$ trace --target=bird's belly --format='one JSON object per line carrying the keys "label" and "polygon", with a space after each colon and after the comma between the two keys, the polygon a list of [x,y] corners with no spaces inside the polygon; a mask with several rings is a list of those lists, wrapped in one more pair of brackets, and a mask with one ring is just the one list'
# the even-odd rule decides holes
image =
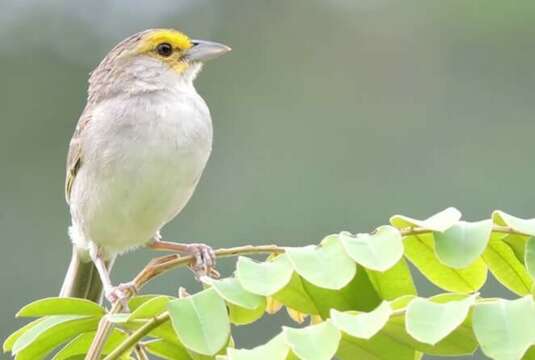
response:
{"label": "bird's belly", "polygon": [[193,192],[202,170],[201,164],[190,159],[182,154],[180,164],[156,160],[152,157],[143,161],[138,158],[130,162],[125,158],[125,164],[115,169],[114,174],[105,180],[101,181],[97,190],[99,200],[89,204],[87,211],[88,225],[88,235],[92,241],[114,252],[120,252],[129,248],[141,245],[149,241],[154,234],[185,206]]}
{"label": "bird's belly", "polygon": [[205,124],[193,124],[191,129],[178,126],[175,121],[161,119],[157,122],[135,124],[118,130],[123,132],[119,138],[114,131],[108,131],[104,137],[100,137],[99,142],[88,147],[93,149],[81,167],[76,177],[71,196],[71,210],[76,226],[80,227],[86,242],[94,242],[108,254],[120,253],[149,242],[159,229],[169,221],[186,205],[194,190],[208,159],[211,147],[211,128],[204,129]]}

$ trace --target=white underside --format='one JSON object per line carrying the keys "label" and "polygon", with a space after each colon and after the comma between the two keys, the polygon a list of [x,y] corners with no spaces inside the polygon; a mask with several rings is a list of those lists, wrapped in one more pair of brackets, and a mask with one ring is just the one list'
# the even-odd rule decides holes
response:
{"label": "white underside", "polygon": [[94,108],[92,118],[84,132],[82,143],[83,154],[81,166],[74,182],[70,198],[72,221],[70,232],[72,240],[78,248],[89,249],[92,242],[108,257],[127,251],[151,241],[161,228],[181,211],[193,193],[210,154],[212,141],[212,125],[208,109],[204,102],[191,86],[184,85],[170,91],[151,91],[141,96],[123,95],[101,103]]}

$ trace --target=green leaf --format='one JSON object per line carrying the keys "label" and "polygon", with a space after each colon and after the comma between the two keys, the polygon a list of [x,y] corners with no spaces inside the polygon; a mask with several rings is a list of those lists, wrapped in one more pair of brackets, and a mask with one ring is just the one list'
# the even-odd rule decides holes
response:
{"label": "green leaf", "polygon": [[[62,348],[53,358],[52,360],[67,360],[76,356],[85,355],[88,351],[95,336],[96,331],[84,333],[79,335]],[[127,334],[117,329],[113,329],[108,338],[102,350],[102,354],[107,355],[128,337]],[[120,359],[124,360],[129,358],[129,352],[126,352]]]}
{"label": "green leaf", "polygon": [[128,307],[132,313],[134,311],[144,303],[156,297],[158,297],[162,295],[151,294],[147,294],[145,295],[137,295],[131,298],[128,302]]}
{"label": "green leaf", "polygon": [[501,240],[510,246],[520,263],[524,263],[525,257],[525,251],[527,240],[531,237],[514,234],[505,234],[493,233],[493,235],[502,235]]}
{"label": "green leaf", "polygon": [[[494,231],[491,236],[491,240],[501,240],[511,247],[513,251],[519,262],[524,263],[525,257],[525,249],[527,241],[531,236],[516,234],[518,233],[510,233],[504,232]],[[496,225],[503,226],[507,226],[500,217],[496,217],[492,218]]]}
{"label": "green leaf", "polygon": [[460,300],[443,303],[438,303],[422,298],[416,298],[408,305],[406,313],[406,330],[413,338],[421,342],[434,345],[447,336],[463,323],[469,311],[475,300],[475,296],[470,296]]}
{"label": "green leaf", "polygon": [[265,298],[261,296],[252,293],[245,290],[237,279],[233,278],[225,278],[227,279],[218,280],[212,279],[208,280],[210,285],[212,285],[216,292],[225,300],[233,304],[244,308],[253,310],[265,304]]}
{"label": "green leaf", "polygon": [[148,352],[160,358],[167,360],[193,360],[185,348],[180,345],[176,343],[169,342],[164,340],[152,340],[144,343],[147,351]]}
{"label": "green leaf", "polygon": [[410,345],[399,341],[394,337],[379,333],[368,340],[351,337],[344,333],[337,352],[337,358],[344,360],[353,360],[357,359],[374,360],[415,360],[415,349]]}
{"label": "green leaf", "polygon": [[239,325],[246,325],[254,322],[259,319],[263,316],[265,312],[266,303],[264,300],[264,304],[255,309],[249,309],[234,305],[230,303],[227,304],[229,309],[229,317],[232,324]]}
{"label": "green leaf", "polygon": [[441,232],[445,231],[459,221],[461,217],[461,213],[456,208],[450,207],[424,220],[419,220],[401,215],[395,215],[390,218],[390,223],[395,227],[399,229],[410,228],[417,227],[434,231]]}
{"label": "green leaf", "polygon": [[237,279],[233,278],[227,278],[220,280],[210,279],[209,282],[217,293],[226,301],[229,308],[229,314],[231,322],[238,325],[248,324],[257,320],[263,315],[266,305],[265,297],[260,296],[249,292],[244,289]]}
{"label": "green leaf", "polygon": [[217,356],[210,356],[197,353],[191,350],[186,348],[187,351],[192,360],[211,360],[216,359],[224,355],[226,352],[228,348],[234,348],[235,346],[232,336],[229,336],[229,338],[227,342],[223,348],[215,355]]}
{"label": "green leaf", "polygon": [[293,352],[301,359],[314,360],[329,360],[333,358],[338,348],[341,337],[340,332],[328,321],[316,325],[312,325],[302,329],[295,329],[286,327],[282,328],[287,342]]}
{"label": "green leaf", "polygon": [[394,310],[400,310],[405,309],[412,300],[416,298],[416,296],[412,295],[405,295],[390,301],[391,308]]}
{"label": "green leaf", "polygon": [[371,312],[354,314],[346,312],[340,312],[335,309],[331,310],[331,321],[334,326],[344,333],[348,334],[349,336],[366,339],[369,339],[382,329],[389,319],[392,312],[392,310],[388,302],[384,302]]}
{"label": "green leaf", "polygon": [[503,241],[499,237],[496,239],[494,233],[483,255],[483,259],[487,264],[491,272],[498,281],[513,292],[520,295],[525,295],[529,294],[533,283],[526,269],[516,256],[510,246]]}
{"label": "green leaf", "polygon": [[435,250],[439,260],[446,265],[458,269],[467,267],[479,258],[485,249],[489,240],[493,224],[489,219],[482,221],[470,223],[462,221],[455,224],[445,231],[434,233],[435,243]]}
{"label": "green leaf", "polygon": [[334,308],[341,311],[354,310],[369,311],[375,308],[381,301],[374,289],[367,276],[365,271],[361,268],[351,282],[346,286],[339,290],[333,290],[318,287],[301,278],[299,275],[295,274],[289,284],[279,292],[272,297],[279,302],[293,309],[306,314],[320,315],[324,319],[328,317],[330,309]]}
{"label": "green leaf", "polygon": [[332,235],[325,238],[319,246],[311,246],[291,248],[286,248],[286,253],[295,271],[309,282],[320,287],[330,289],[340,289],[347,285],[353,278],[356,272],[356,265],[352,259],[347,255],[336,235]]}
{"label": "green leaf", "polygon": [[[405,318],[402,313],[392,315],[384,327],[376,334],[368,340],[352,337],[344,333],[336,356],[344,360],[362,359],[373,360],[412,360],[420,358],[419,351],[423,351],[429,354],[441,356],[458,356],[470,354],[474,352],[478,345],[472,332],[469,318],[453,332],[434,346],[417,342],[406,332],[405,325]],[[400,310],[404,308],[407,302],[415,297],[409,295],[397,299],[391,302],[392,309],[396,310]],[[452,294],[446,294],[433,298],[433,301],[443,301],[450,300],[460,295],[449,296]]]}
{"label": "green leaf", "polygon": [[185,347],[203,355],[215,356],[226,344],[230,335],[230,324],[225,303],[221,297],[216,293],[214,289],[210,288],[193,295],[185,298],[175,300],[169,303],[168,306],[173,327],[178,337]]}
{"label": "green leaf", "polygon": [[98,324],[99,317],[92,317],[73,315],[53,315],[45,318],[35,326],[30,329],[17,339],[12,348],[12,353],[17,355],[17,359],[22,360],[30,359],[35,360],[42,359],[56,347],[79,334],[86,332],[95,330]]}
{"label": "green leaf", "polygon": [[[172,324],[172,322],[165,322],[165,323],[156,328],[149,333],[148,335],[153,337],[160,338],[169,342],[176,343],[180,344],[180,341]],[[139,329],[139,326],[135,327]]]}
{"label": "green leaf", "polygon": [[535,346],[531,346],[527,351],[525,354],[522,358],[522,360],[535,360]]}
{"label": "green leaf", "polygon": [[305,287],[306,281],[298,275],[294,273],[288,285],[277,293],[273,295],[273,298],[283,304],[302,313],[318,315],[320,312],[317,305],[314,300],[309,294]]}
{"label": "green leaf", "polygon": [[486,265],[481,258],[477,259],[473,264],[466,268],[460,269],[454,269],[446,266],[439,261],[435,254],[434,243],[432,234],[421,234],[419,235],[412,235],[405,238],[405,254],[410,261],[417,267],[419,271],[433,283],[443,289],[454,292],[465,293],[469,293],[477,291],[482,287],[486,280],[487,276],[487,269]]}
{"label": "green leaf", "polygon": [[252,293],[264,296],[271,296],[283,288],[291,280],[293,269],[285,253],[271,260],[261,263],[259,263],[249,258],[239,256],[237,264],[236,277],[244,289]]}
{"label": "green leaf", "polygon": [[252,349],[235,349],[231,348],[227,349],[227,354],[228,360],[286,360],[289,352],[289,348],[286,342],[283,334],[279,334],[267,343],[264,345],[256,347]]}
{"label": "green leaf", "polygon": [[158,296],[152,298],[141,304],[130,314],[127,321],[132,321],[138,319],[144,319],[156,317],[166,311],[168,303],[170,302],[172,298],[168,296]]}
{"label": "green leaf", "polygon": [[339,233],[340,240],[346,252],[352,259],[366,268],[383,272],[395,265],[400,260],[403,255],[403,246],[401,233],[395,228],[391,226],[383,226],[378,228],[374,234],[357,234],[355,237],[348,233]]}
{"label": "green leaf", "polygon": [[398,261],[398,263],[384,272],[380,272],[372,270],[365,269],[372,284],[380,298],[386,300],[392,300],[405,295],[416,295],[417,293],[409,268],[405,260],[403,258]]}
{"label": "green leaf", "polygon": [[499,210],[493,211],[492,217],[493,221],[498,225],[507,226],[518,232],[531,236],[535,236],[535,219],[524,219],[515,217],[504,212]]}
{"label": "green leaf", "polygon": [[99,305],[91,301],[85,299],[61,297],[55,297],[53,298],[46,298],[35,301],[27,305],[20,309],[16,316],[19,317],[41,317],[51,315],[75,315],[100,316],[105,314],[105,309]]}
{"label": "green leaf", "polygon": [[474,331],[484,353],[491,358],[498,360],[511,360],[520,359],[528,349],[535,342],[535,327],[531,326],[535,320],[535,313],[533,301],[531,296],[527,296],[516,300],[511,301],[500,299],[490,303],[481,303],[476,305],[473,316],[473,325]]}
{"label": "green leaf", "polygon": [[[395,360],[402,359],[411,360],[415,359],[415,350],[439,356],[451,356],[472,354],[476,349],[478,344],[473,334],[469,316],[460,326],[434,346],[418,342],[407,333],[405,323],[405,315],[398,311],[404,309],[415,296],[407,295],[390,302],[391,309],[398,312],[392,314],[385,326],[376,334],[368,340],[360,339],[344,334],[337,355],[342,359],[368,359],[379,360],[390,359]],[[431,299],[436,302],[441,302],[458,299],[460,295],[454,294],[442,294]]]}
{"label": "green leaf", "polygon": [[459,356],[472,354],[477,348],[478,344],[472,331],[471,323],[469,317],[457,328],[451,333],[439,342],[433,346],[419,342],[412,338],[406,331],[405,316],[400,315],[393,315],[383,329],[369,341],[372,341],[377,338],[386,337],[390,339],[394,339],[400,344],[407,346],[411,349],[426,353],[431,355],[444,356]]}
{"label": "green leaf", "polygon": [[[159,338],[169,342],[180,344],[179,340],[173,327],[170,321],[165,322],[148,333],[149,337]],[[147,323],[148,320],[135,320],[133,321],[122,324],[123,327],[130,330],[136,330]]]}
{"label": "green leaf", "polygon": [[527,241],[526,245],[525,256],[525,260],[526,268],[530,275],[532,279],[535,279],[535,239],[534,237],[530,237]]}
{"label": "green leaf", "polygon": [[11,334],[4,342],[3,345],[3,351],[6,352],[11,351],[14,344],[18,339],[20,337],[25,333],[35,326],[40,322],[44,320],[45,319],[41,318],[36,320],[35,320],[25,325]]}

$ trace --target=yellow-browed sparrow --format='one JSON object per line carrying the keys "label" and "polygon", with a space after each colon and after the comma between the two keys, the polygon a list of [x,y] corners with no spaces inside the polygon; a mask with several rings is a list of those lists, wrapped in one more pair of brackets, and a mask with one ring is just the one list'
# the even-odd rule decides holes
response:
{"label": "yellow-browed sparrow", "polygon": [[195,256],[194,270],[204,275],[214,271],[215,257],[211,248],[202,244],[181,244],[161,241],[159,230],[183,209],[195,189],[210,154],[212,143],[212,125],[208,107],[192,85],[201,68],[202,62],[228,52],[230,48],[219,43],[192,40],[181,32],[168,29],[151,29],[132,35],[115,46],[92,73],[89,80],[88,99],[71,141],[67,161],[66,196],[73,222],[69,230],[73,245],[73,256],[61,292],[61,296],[81,297],[100,302],[103,289],[108,301],[124,300],[126,284],[114,287],[110,279],[109,272],[116,255],[141,246],[148,246],[154,249],[175,251],[182,254]]}

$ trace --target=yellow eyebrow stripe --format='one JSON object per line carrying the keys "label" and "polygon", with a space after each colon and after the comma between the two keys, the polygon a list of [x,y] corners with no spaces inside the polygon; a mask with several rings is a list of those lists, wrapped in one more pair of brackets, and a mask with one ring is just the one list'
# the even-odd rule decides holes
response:
{"label": "yellow eyebrow stripe", "polygon": [[145,52],[153,50],[158,44],[166,42],[170,44],[175,48],[182,50],[189,49],[192,45],[190,38],[186,35],[178,31],[170,29],[160,29],[152,32],[145,37],[141,39],[138,48],[138,52]]}

